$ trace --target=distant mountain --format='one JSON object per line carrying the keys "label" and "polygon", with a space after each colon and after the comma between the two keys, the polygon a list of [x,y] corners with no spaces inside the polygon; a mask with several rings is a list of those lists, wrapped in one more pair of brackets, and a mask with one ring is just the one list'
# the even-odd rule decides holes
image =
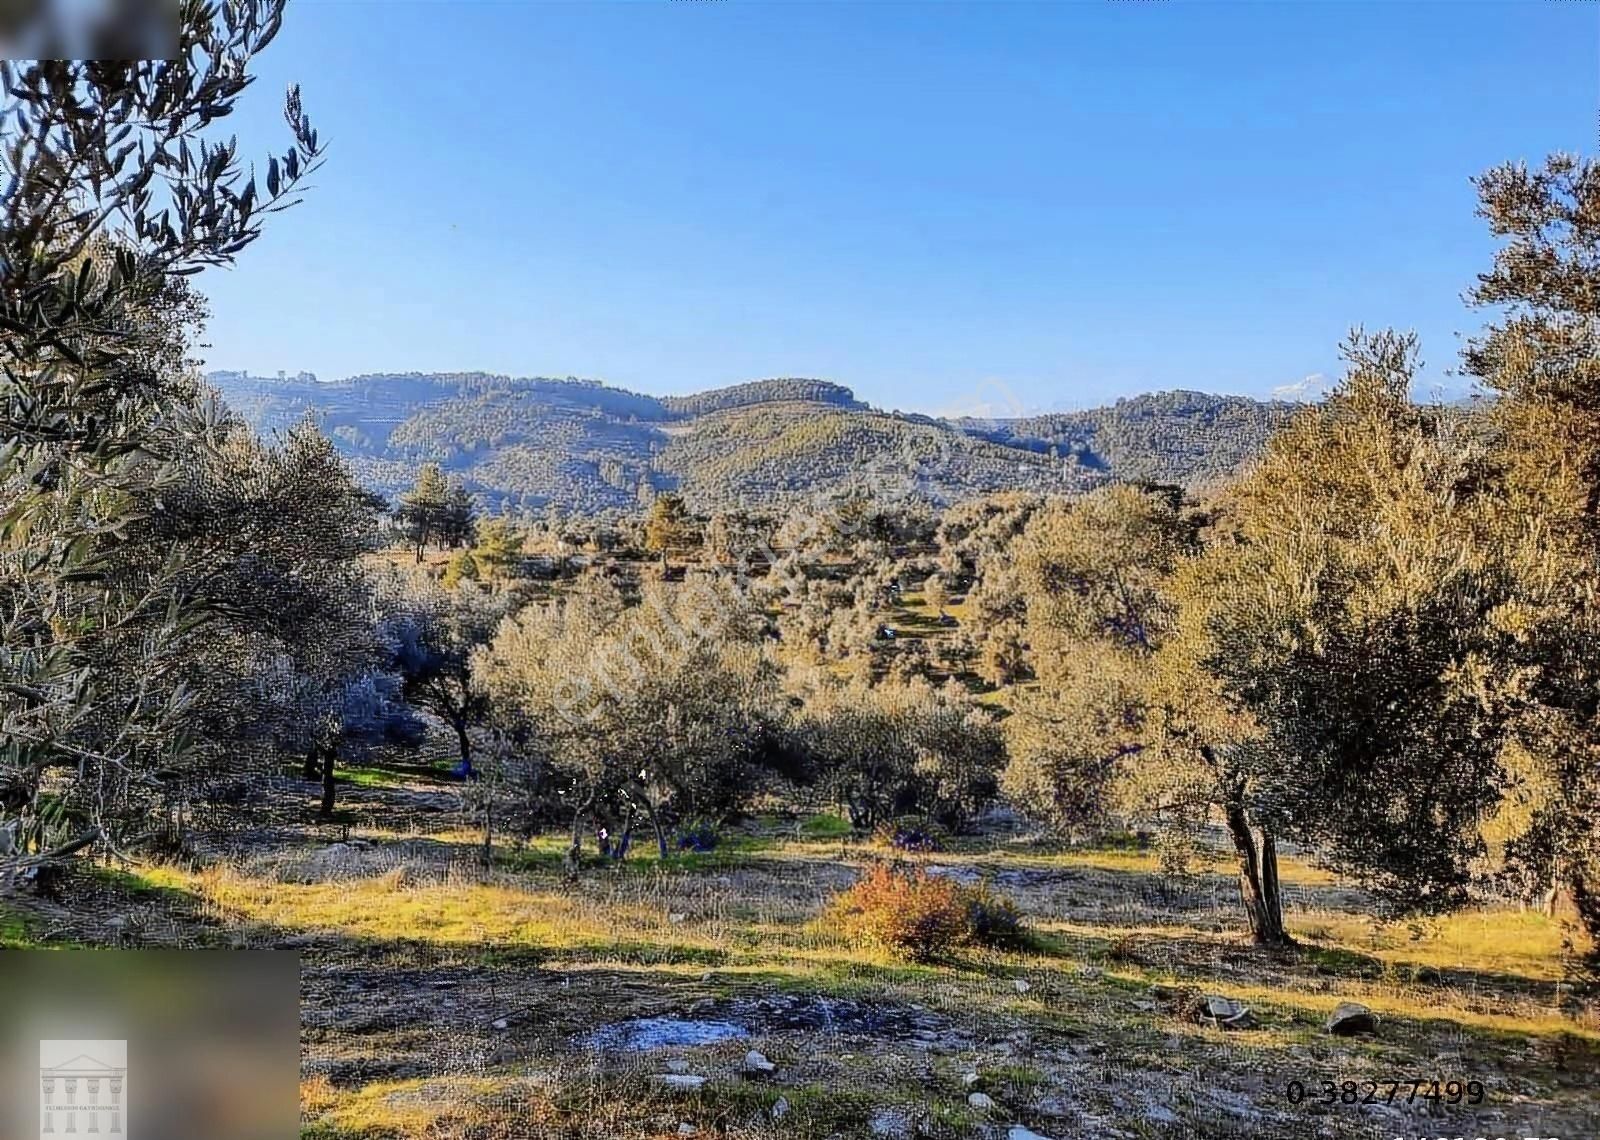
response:
{"label": "distant mountain", "polygon": [[1240,396],[1225,396],[1174,389],[1120,399],[1113,405],[1084,411],[1048,414],[1000,421],[958,420],[956,425],[973,434],[1010,447],[1077,455],[1085,466],[1125,480],[1147,480],[1187,484],[1231,474],[1262,451],[1269,436],[1305,404],[1287,400],[1262,401]]}
{"label": "distant mountain", "polygon": [[761,380],[684,396],[654,397],[575,378],[513,378],[480,373],[365,375],[326,384],[309,375],[274,379],[216,371],[207,377],[233,409],[260,433],[280,432],[312,414],[365,483],[392,498],[411,485],[422,463],[436,461],[492,506],[541,512],[550,502],[579,514],[632,509],[658,490],[677,489],[700,511],[857,485],[944,502],[1007,490],[1081,490],[1116,478],[1145,478],[1188,482],[1231,471],[1253,456],[1296,405],[1186,392],[1159,393],[1120,401],[1110,408],[1013,420],[943,420],[874,410],[838,383],[798,378]]}
{"label": "distant mountain", "polygon": [[734,408],[774,402],[807,402],[833,405],[854,409],[866,409],[866,405],[858,402],[849,388],[828,381],[796,378],[753,381],[687,396],[668,396],[661,399],[662,404],[675,415],[691,417]]}

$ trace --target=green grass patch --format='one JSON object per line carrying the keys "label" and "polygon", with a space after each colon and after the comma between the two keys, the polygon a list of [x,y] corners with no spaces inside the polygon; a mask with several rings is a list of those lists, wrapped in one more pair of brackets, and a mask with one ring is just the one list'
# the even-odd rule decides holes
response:
{"label": "green grass patch", "polygon": [[855,830],[848,820],[836,814],[830,813],[818,813],[808,817],[799,824],[799,831],[802,836],[815,839],[842,839],[851,836]]}
{"label": "green grass patch", "polygon": [[84,869],[90,877],[132,900],[152,901],[160,899],[172,902],[186,900],[191,897],[188,892],[178,887],[153,881],[141,873],[108,867],[90,866]]}
{"label": "green grass patch", "polygon": [[364,787],[393,787],[416,783],[454,783],[453,774],[457,761],[440,759],[414,762],[392,761],[377,764],[347,767],[341,766],[336,774],[339,779]]}
{"label": "green grass patch", "polygon": [[30,948],[36,945],[30,937],[27,924],[23,917],[11,911],[0,908],[0,949],[15,949]]}

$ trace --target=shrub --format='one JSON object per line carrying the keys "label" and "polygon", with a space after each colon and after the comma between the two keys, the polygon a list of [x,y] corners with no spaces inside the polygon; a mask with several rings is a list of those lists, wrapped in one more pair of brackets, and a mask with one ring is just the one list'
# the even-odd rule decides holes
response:
{"label": "shrub", "polygon": [[897,850],[911,852],[935,852],[943,849],[947,833],[937,823],[919,817],[907,816],[880,824],[874,831],[874,839],[881,844]]}
{"label": "shrub", "polygon": [[677,847],[681,851],[687,851],[700,853],[711,852],[718,846],[719,838],[715,825],[706,820],[696,820],[684,824],[678,831]]}
{"label": "shrub", "polygon": [[1012,900],[995,892],[986,882],[973,887],[957,888],[966,903],[973,939],[980,944],[1004,947],[1015,947],[1024,941],[1022,914]]}
{"label": "shrub", "polygon": [[1105,948],[1105,958],[1113,963],[1126,964],[1139,962],[1138,942],[1134,935],[1123,931],[1111,938]]}
{"label": "shrub", "polygon": [[830,912],[847,936],[885,948],[919,962],[931,961],[959,946],[975,944],[1003,946],[1016,944],[1022,937],[1021,915],[1013,903],[985,887],[965,887],[919,870],[903,871],[879,863],[861,880],[836,898]]}
{"label": "shrub", "polygon": [[931,877],[921,870],[901,874],[880,863],[835,901],[835,913],[846,933],[857,939],[876,944],[917,961],[928,961],[969,940],[971,931],[970,916],[954,882]]}

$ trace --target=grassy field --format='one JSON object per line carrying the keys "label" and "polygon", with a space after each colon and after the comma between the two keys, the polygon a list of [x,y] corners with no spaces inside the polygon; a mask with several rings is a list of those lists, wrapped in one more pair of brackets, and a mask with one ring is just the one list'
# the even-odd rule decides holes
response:
{"label": "grassy field", "polygon": [[[302,1136],[335,1137],[781,1137],[927,1136],[1164,1137],[1594,1136],[1600,1133],[1600,1015],[1572,986],[1560,927],[1537,913],[1474,911],[1418,924],[1373,922],[1360,893],[1293,859],[1284,870],[1296,952],[1264,953],[1243,942],[1234,885],[1222,860],[1175,881],[1137,848],[1068,849],[1014,833],[964,841],[959,850],[913,857],[935,874],[992,884],[1028,915],[1029,943],[1017,951],[974,950],[919,966],[847,939],[824,917],[827,901],[885,853],[851,837],[837,819],[761,820],[714,852],[658,862],[643,848],[625,864],[565,876],[557,838],[498,848],[492,868],[475,861],[479,838],[454,809],[452,786],[415,770],[362,773],[347,795],[349,841],[334,841],[311,825],[287,829],[189,869],[153,867],[89,875],[71,909],[38,903],[0,913],[0,945],[99,943],[288,947],[302,952]],[[1259,1027],[1232,1031],[1195,1020],[1195,998],[1213,993],[1250,1004]],[[1340,1039],[1322,1031],[1327,1013],[1342,1000],[1364,1002],[1382,1018],[1375,1036]],[[1482,1081],[1485,1103],[1476,1107],[1408,1096],[1415,1082]],[[1375,1082],[1378,1104],[1321,1103],[1324,1082]],[[777,1066],[769,1075],[742,1071],[751,1048]]]}

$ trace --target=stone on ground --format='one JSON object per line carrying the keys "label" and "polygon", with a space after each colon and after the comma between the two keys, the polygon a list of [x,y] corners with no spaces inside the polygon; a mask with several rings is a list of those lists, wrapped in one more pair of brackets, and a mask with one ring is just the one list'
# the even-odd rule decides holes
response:
{"label": "stone on ground", "polygon": [[873,1136],[885,1138],[889,1140],[904,1140],[912,1134],[912,1122],[905,1112],[894,1109],[881,1109],[869,1119],[869,1130]]}
{"label": "stone on ground", "polygon": [[1217,996],[1208,996],[1205,1000],[1202,1020],[1209,1020],[1225,1028],[1234,1029],[1254,1028],[1258,1023],[1250,1008],[1235,1000]]}
{"label": "stone on ground", "polygon": [[1377,1032],[1377,1016],[1367,1007],[1357,1002],[1342,1002],[1332,1011],[1324,1027],[1328,1033],[1341,1036],[1351,1036]]}
{"label": "stone on ground", "polygon": [[1013,1125],[1007,1134],[1007,1140],[1051,1140],[1021,1125]]}
{"label": "stone on ground", "polygon": [[777,1066],[758,1050],[750,1050],[745,1056],[743,1063],[744,1073],[761,1075],[773,1073]]}

